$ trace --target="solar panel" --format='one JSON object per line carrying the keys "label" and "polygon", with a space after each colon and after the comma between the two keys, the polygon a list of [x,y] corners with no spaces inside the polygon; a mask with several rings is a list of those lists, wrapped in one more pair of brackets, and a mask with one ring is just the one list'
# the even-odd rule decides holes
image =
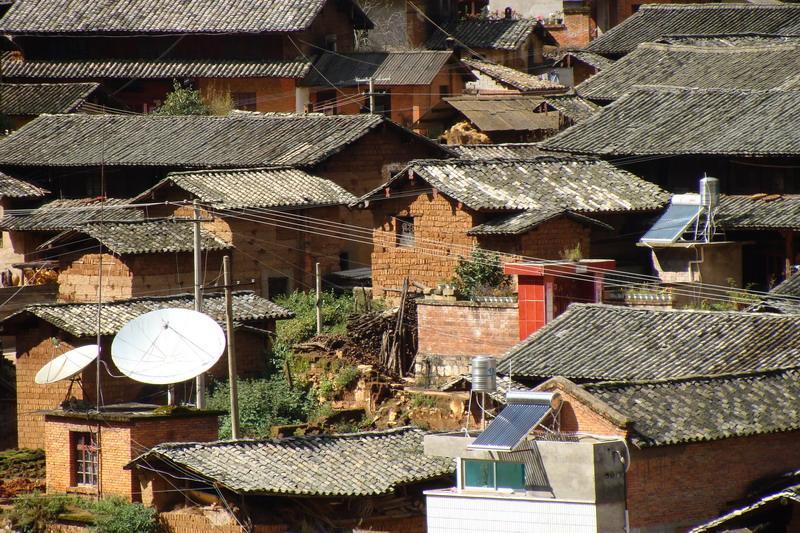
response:
{"label": "solar panel", "polygon": [[501,451],[513,451],[531,430],[540,423],[550,410],[551,407],[549,403],[521,403],[509,404],[467,448],[472,449],[477,449]]}
{"label": "solar panel", "polygon": [[701,212],[701,207],[697,205],[674,204],[673,202],[668,208],[650,229],[646,233],[641,239],[642,242],[661,242],[672,243],[679,239],[681,236],[696,219]]}

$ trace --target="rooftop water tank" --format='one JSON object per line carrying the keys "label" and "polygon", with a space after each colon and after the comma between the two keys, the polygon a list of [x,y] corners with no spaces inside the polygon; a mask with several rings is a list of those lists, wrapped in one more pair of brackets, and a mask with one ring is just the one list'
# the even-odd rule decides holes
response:
{"label": "rooftop water tank", "polygon": [[496,360],[494,357],[482,356],[477,356],[472,359],[471,364],[471,368],[472,390],[476,392],[492,392],[496,391]]}

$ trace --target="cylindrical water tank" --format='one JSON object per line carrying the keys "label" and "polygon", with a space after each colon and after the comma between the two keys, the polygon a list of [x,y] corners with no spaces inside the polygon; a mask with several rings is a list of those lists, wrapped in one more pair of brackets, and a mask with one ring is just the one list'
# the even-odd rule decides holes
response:
{"label": "cylindrical water tank", "polygon": [[719,179],[705,176],[700,181],[700,199],[703,206],[709,209],[714,209],[719,205],[720,197],[720,188]]}
{"label": "cylindrical water tank", "polygon": [[472,390],[478,392],[492,392],[496,391],[496,360],[494,357],[480,356],[472,358],[471,367]]}

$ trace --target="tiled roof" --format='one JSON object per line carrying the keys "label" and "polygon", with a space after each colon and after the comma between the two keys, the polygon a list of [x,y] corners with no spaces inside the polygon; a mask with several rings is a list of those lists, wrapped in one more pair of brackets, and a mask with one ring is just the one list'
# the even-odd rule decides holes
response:
{"label": "tiled roof", "polygon": [[800,35],[800,6],[788,4],[766,5],[723,3],[719,4],[662,4],[644,5],[633,15],[588,44],[585,48],[588,51],[608,55],[617,55],[632,52],[640,43],[655,41],[663,37],[673,35],[698,36],[712,36],[722,34]]}
{"label": "tiled roof", "polygon": [[316,61],[313,68],[303,82],[304,86],[320,86],[329,87],[331,83],[337,86],[354,86],[358,84],[357,79],[363,80],[370,77],[374,77],[376,86],[429,85],[447,64],[453,53],[446,51],[404,51],[402,52],[370,52],[342,54],[338,53],[323,53]]}
{"label": "tiled roof", "polygon": [[67,230],[94,221],[102,220],[108,222],[138,220],[143,219],[143,214],[140,210],[120,207],[129,203],[128,199],[108,199],[104,202],[96,198],[64,199],[53,200],[29,212],[22,214],[6,214],[0,221],[0,229],[7,231],[54,231]]}
{"label": "tiled roof", "polygon": [[502,144],[486,144],[464,145],[449,145],[448,148],[454,151],[461,159],[529,159],[545,154],[536,143],[504,143]]}
{"label": "tiled roof", "polygon": [[571,65],[576,60],[589,65],[599,71],[609,68],[614,64],[614,61],[603,56],[602,55],[582,50],[575,50],[571,51],[568,51],[561,55],[555,62],[560,66],[566,66],[566,59],[569,55]]}
{"label": "tiled roof", "polygon": [[44,196],[50,193],[46,190],[30,183],[8,175],[4,173],[0,172],[0,198],[35,198]]}
{"label": "tiled roof", "polygon": [[564,216],[586,225],[602,227],[609,230],[613,229],[611,226],[586,216],[564,209],[545,209],[502,215],[472,228],[466,233],[470,235],[518,235],[528,232],[541,224],[557,217]]}
{"label": "tiled roof", "polygon": [[[16,326],[25,327],[25,322],[28,317],[35,316],[76,337],[92,336],[97,334],[97,305],[88,303],[62,303],[60,304],[41,304],[31,305],[0,322],[3,330],[7,332],[13,331]],[[173,308],[194,309],[194,299],[192,295],[178,295],[174,296],[146,297],[102,303],[100,330],[101,335],[114,335],[128,322],[142,314],[159,309]],[[250,292],[234,292],[233,303],[234,320],[245,323],[260,322],[267,319],[283,319],[292,317],[294,313]],[[225,311],[224,296],[217,294],[206,294],[203,299],[203,312],[220,322],[225,321]]]}
{"label": "tiled roof", "polygon": [[800,230],[800,195],[775,195],[759,194],[757,195],[722,195],[716,217],[717,224],[723,229],[732,230],[774,230],[779,229]]}
{"label": "tiled roof", "polygon": [[347,205],[357,200],[354,196],[332,181],[309,174],[302,170],[289,168],[258,168],[250,169],[194,171],[170,173],[166,178],[147,191],[139,195],[134,201],[146,201],[155,191],[173,186],[188,192],[202,201],[212,203],[214,208],[227,209],[265,207],[310,207],[324,205]]}
{"label": "tiled roof", "polygon": [[795,430],[800,429],[800,370],[782,370],[781,371],[643,382],[612,382],[584,385],[585,389],[594,396],[629,417],[633,422],[628,438],[638,447],[661,446]]}
{"label": "tiled roof", "polygon": [[800,115],[786,113],[787,109],[800,108],[800,92],[771,90],[763,91],[647,87],[636,89],[605,107],[589,118],[543,141],[542,149],[575,153],[613,156],[628,155],[739,155],[743,156],[800,155]]}
{"label": "tiled roof", "polygon": [[[135,254],[190,252],[194,249],[193,230],[192,223],[167,219],[163,220],[119,223],[87,224],[59,234],[41,245],[40,250],[73,240],[77,237],[87,236],[99,242],[112,253],[120,255]],[[231,245],[201,227],[201,249],[209,251],[229,249]]]}
{"label": "tiled roof", "polygon": [[436,30],[426,43],[426,48],[441,50],[447,48],[447,36],[452,36],[456,40],[456,44],[475,49],[517,50],[524,44],[534,30],[536,23],[533,19],[468,19],[452,23],[443,26],[444,32]]}
{"label": "tiled roof", "polygon": [[565,312],[510,350],[498,365],[498,370],[506,375],[513,370],[513,377],[543,378],[561,376],[575,380],[644,380],[747,372],[774,369],[800,367],[800,316],[733,311],[723,312],[692,310],[650,310],[598,304],[572,304]]}
{"label": "tiled roof", "polygon": [[438,104],[437,109],[447,105],[451,106],[472,123],[480,130],[486,132],[510,131],[558,130],[559,125],[559,114],[554,112],[539,111],[543,102],[542,98],[537,96],[517,95],[512,96],[502,95],[467,95],[444,98],[442,103]]}
{"label": "tiled roof", "polygon": [[793,314],[800,314],[800,271],[791,275],[783,281],[771,289],[768,294],[755,303],[748,307],[746,311],[757,312],[765,312]]}
{"label": "tiled roof", "polygon": [[415,160],[390,181],[365,196],[362,200],[377,195],[383,196],[384,189],[408,179],[409,172],[417,179],[422,179],[435,189],[475,210],[540,210],[565,209],[583,212],[627,211],[657,209],[668,200],[669,195],[658,187],[604,161],[571,157],[544,156],[527,160]]}
{"label": "tiled roof", "polygon": [[[8,34],[26,34],[49,33],[61,34],[92,33],[254,33],[295,32],[306,30],[321,12],[328,0],[185,0],[177,4],[171,0],[129,0],[122,4],[117,0],[94,0],[90,2],[64,2],[60,0],[16,0],[0,22],[0,32]],[[372,26],[355,1],[345,1],[347,10],[364,30]]]}
{"label": "tiled roof", "polygon": [[[496,381],[496,390],[486,393],[495,401],[502,404],[506,404],[506,396],[509,391],[529,391],[534,389],[532,389],[512,380],[507,376],[497,376]],[[472,386],[472,379],[471,374],[463,374],[451,379],[440,386],[439,390],[446,392],[469,391]]]}
{"label": "tiled roof", "polygon": [[544,97],[545,102],[554,108],[573,122],[577,123],[590,117],[600,108],[597,105],[576,95],[552,95]]}
{"label": "tiled roof", "polygon": [[762,495],[747,505],[730,511],[717,518],[691,529],[689,533],[697,533],[731,531],[746,531],[746,529],[737,527],[749,523],[763,521],[757,516],[769,506],[785,508],[788,502],[800,503],[800,484],[793,484],[777,490]]}
{"label": "tiled roof", "polygon": [[88,166],[93,165],[227,168],[260,167],[267,165],[303,166],[316,164],[339,152],[371,131],[382,126],[403,129],[380,115],[361,114],[357,115],[286,114],[234,112],[227,116],[163,116],[153,115],[133,116],[111,115],[42,115],[0,141],[0,164],[26,166]]}
{"label": "tiled roof", "polygon": [[549,91],[561,89],[565,86],[547,80],[543,80],[538,77],[503,65],[475,59],[465,59],[461,61],[468,67],[479,72],[508,87],[519,91],[526,92],[545,90]]}
{"label": "tiled roof", "polygon": [[797,272],[786,279],[771,290],[770,291],[771,294],[776,294],[782,296],[789,296],[800,297],[800,272]]}
{"label": "tiled roof", "polygon": [[72,80],[120,78],[165,79],[202,77],[208,78],[303,78],[309,71],[312,65],[305,60],[194,60],[172,59],[151,60],[143,59],[132,60],[118,59],[88,60],[74,59],[51,60],[12,60],[2,62],[4,78],[25,79],[47,79]]}
{"label": "tiled roof", "polygon": [[79,108],[100,85],[96,83],[85,83],[19,84],[2,83],[0,87],[0,113],[8,115],[38,115],[46,113],[67,113],[72,112]]}
{"label": "tiled roof", "polygon": [[638,85],[658,85],[682,87],[763,90],[785,87],[787,82],[791,85],[793,79],[800,78],[800,39],[791,44],[777,44],[766,38],[760,45],[736,46],[717,40],[705,45],[693,45],[658,43],[644,43],[606,69],[575,87],[575,91],[582,97],[598,101],[612,101],[622,96]]}
{"label": "tiled roof", "polygon": [[450,459],[425,455],[423,451],[423,431],[409,427],[381,431],[333,435],[307,436],[265,440],[245,440],[204,443],[169,443],[156,446],[132,462],[147,461],[162,461],[238,493],[296,496],[319,496],[328,497],[373,496],[393,493],[397,488],[414,483],[453,476],[454,464]]}

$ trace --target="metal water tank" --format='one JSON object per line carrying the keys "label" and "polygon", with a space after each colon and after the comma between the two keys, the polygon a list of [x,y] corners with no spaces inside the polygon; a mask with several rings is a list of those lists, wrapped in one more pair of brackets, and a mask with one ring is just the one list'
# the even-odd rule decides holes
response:
{"label": "metal water tank", "polygon": [[700,196],[701,204],[708,209],[713,210],[719,205],[720,197],[720,184],[718,179],[716,178],[704,176],[700,181]]}
{"label": "metal water tank", "polygon": [[476,392],[492,392],[496,391],[496,360],[494,357],[480,356],[472,358],[471,365],[472,390]]}

